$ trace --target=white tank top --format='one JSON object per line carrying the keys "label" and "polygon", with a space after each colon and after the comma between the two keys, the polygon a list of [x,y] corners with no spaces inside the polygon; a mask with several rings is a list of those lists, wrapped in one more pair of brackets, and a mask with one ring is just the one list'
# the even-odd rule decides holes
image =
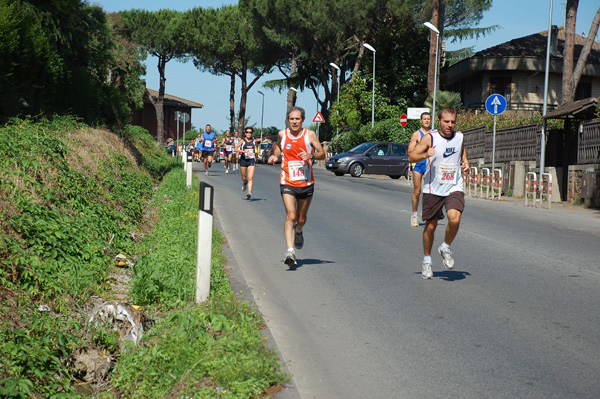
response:
{"label": "white tank top", "polygon": [[423,192],[440,196],[447,196],[453,192],[460,191],[464,192],[464,184],[461,171],[461,164],[463,145],[463,136],[462,132],[455,132],[453,136],[449,139],[444,137],[436,130],[430,133],[432,140],[432,146],[435,146],[435,154],[427,159],[427,168],[423,180],[424,184],[423,188]]}

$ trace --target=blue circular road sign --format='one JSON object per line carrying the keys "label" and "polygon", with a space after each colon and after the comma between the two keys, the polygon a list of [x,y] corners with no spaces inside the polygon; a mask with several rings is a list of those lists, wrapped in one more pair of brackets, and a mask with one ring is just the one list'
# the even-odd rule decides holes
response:
{"label": "blue circular road sign", "polygon": [[498,115],[503,113],[506,109],[507,103],[505,99],[502,95],[498,94],[493,94],[486,99],[485,105],[486,109],[490,114],[494,115]]}

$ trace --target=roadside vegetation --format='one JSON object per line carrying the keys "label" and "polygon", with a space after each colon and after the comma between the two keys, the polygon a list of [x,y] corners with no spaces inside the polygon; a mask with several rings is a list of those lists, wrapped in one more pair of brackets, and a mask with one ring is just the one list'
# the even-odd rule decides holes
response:
{"label": "roadside vegetation", "polygon": [[[232,292],[224,269],[220,233],[214,232],[210,299],[199,306],[194,305],[194,286],[198,183],[189,191],[185,186],[184,173],[144,129],[127,127],[120,134],[91,128],[68,116],[39,120],[14,119],[0,128],[0,360],[0,398],[163,398],[168,397],[253,398],[275,389],[288,378],[279,371],[279,364],[274,353],[267,348],[260,332],[262,321],[248,303],[239,302]],[[145,330],[142,339],[135,344],[122,339],[121,322],[89,323],[92,311],[105,301],[119,302],[136,314]],[[124,278],[130,295],[118,295],[116,287]],[[132,262],[117,268],[116,254],[124,256]],[[104,370],[94,366],[99,359],[108,359]]]}

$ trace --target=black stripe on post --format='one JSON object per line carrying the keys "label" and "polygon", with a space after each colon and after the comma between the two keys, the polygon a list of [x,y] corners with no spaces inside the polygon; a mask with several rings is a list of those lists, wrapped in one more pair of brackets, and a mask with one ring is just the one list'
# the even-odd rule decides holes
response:
{"label": "black stripe on post", "polygon": [[199,211],[203,211],[213,216],[213,198],[214,188],[209,184],[204,182],[200,182],[199,208]]}

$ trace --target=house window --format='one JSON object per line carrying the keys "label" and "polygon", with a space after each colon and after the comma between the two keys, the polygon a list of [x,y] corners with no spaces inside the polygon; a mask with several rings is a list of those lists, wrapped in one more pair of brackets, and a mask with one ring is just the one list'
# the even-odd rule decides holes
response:
{"label": "house window", "polygon": [[574,100],[577,100],[584,99],[592,97],[592,89],[591,78],[587,77],[586,78],[582,77],[577,87]]}
{"label": "house window", "polygon": [[505,98],[507,102],[510,102],[511,90],[511,80],[510,76],[491,76],[489,86],[489,95],[496,94],[500,94]]}

